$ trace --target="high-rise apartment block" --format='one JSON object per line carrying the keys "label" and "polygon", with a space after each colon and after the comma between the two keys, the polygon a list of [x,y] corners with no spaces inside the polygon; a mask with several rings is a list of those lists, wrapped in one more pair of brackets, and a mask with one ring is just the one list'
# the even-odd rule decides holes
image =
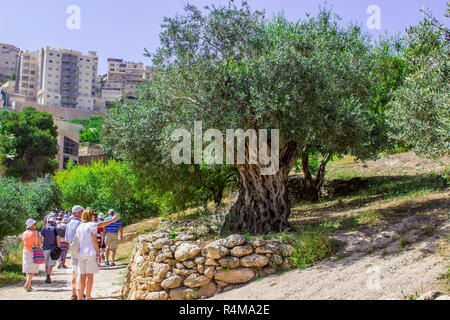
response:
{"label": "high-rise apartment block", "polygon": [[15,92],[19,94],[24,96],[26,100],[31,101],[35,101],[37,97],[37,93],[39,84],[40,60],[40,55],[39,51],[34,52],[26,51],[21,51],[18,66],[18,73],[16,79]]}
{"label": "high-rise apartment block", "polygon": [[32,103],[52,108],[56,107],[104,113],[107,108],[116,106],[112,101],[124,99],[135,100],[138,86],[146,81],[151,81],[154,75],[154,68],[146,66],[142,63],[131,62],[120,59],[108,59],[108,73],[104,76],[98,77],[98,57],[95,51],[89,51],[88,55],[84,55],[80,52],[70,49],[57,48],[48,46],[37,51],[21,51],[14,46],[0,43],[0,71],[8,69],[8,77],[4,77],[3,83],[16,71],[14,93],[10,93],[12,85],[2,89],[5,96],[4,100],[13,108],[20,104]]}
{"label": "high-rise apartment block", "polygon": [[18,60],[20,52],[20,49],[13,45],[8,44],[4,43],[0,43],[0,78],[4,79],[11,78],[14,73],[16,73],[17,69]]}
{"label": "high-rise apartment block", "polygon": [[66,49],[47,47],[41,50],[40,55],[40,70],[39,87],[37,95],[37,103],[44,105],[50,105],[88,110],[94,110],[96,80],[98,72],[98,58],[95,51],[90,51],[88,55],[82,55],[80,52]]}

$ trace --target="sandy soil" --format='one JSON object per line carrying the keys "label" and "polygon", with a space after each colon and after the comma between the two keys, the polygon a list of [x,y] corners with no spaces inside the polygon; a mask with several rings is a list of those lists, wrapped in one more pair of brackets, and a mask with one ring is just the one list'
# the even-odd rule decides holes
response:
{"label": "sandy soil", "polygon": [[[324,261],[310,268],[301,271],[297,270],[264,278],[239,288],[221,293],[211,298],[215,300],[326,300],[346,300],[407,299],[411,297],[416,298],[426,292],[435,291],[445,292],[443,281],[438,279],[442,275],[447,272],[449,265],[448,237],[450,229],[450,222],[444,216],[439,219],[433,218],[436,228],[432,235],[424,236],[420,228],[428,217],[420,216],[409,216],[380,233],[376,233],[371,230],[361,230],[335,235],[336,240],[345,241],[348,245],[340,257]],[[401,239],[408,239],[412,243],[404,247],[400,245]]]}
{"label": "sandy soil", "polygon": [[[28,294],[23,288],[24,282],[19,283],[11,286],[5,287],[0,289],[0,300],[70,300],[71,296],[71,276],[72,272],[71,265],[71,259],[65,261],[69,269],[54,269],[52,276],[52,284],[44,284],[45,274],[43,265],[40,266],[40,273],[34,276],[32,283],[33,291]],[[120,299],[121,289],[124,275],[127,264],[116,264],[116,266],[101,266],[99,272],[94,277],[94,284],[92,292],[92,297],[96,300],[103,300]]]}

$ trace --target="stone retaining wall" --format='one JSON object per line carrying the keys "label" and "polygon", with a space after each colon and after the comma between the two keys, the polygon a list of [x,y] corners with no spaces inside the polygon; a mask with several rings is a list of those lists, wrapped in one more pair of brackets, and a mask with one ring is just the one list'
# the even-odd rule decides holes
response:
{"label": "stone retaining wall", "polygon": [[130,261],[122,293],[124,298],[134,300],[186,300],[210,297],[225,290],[230,290],[237,286],[281,270],[291,269],[293,265],[289,257],[293,248],[278,241],[267,241],[260,239],[246,240],[244,235],[231,235],[227,238],[207,243],[196,239],[196,235],[191,233],[184,233],[172,238],[169,233],[155,232],[135,238],[135,244]]}

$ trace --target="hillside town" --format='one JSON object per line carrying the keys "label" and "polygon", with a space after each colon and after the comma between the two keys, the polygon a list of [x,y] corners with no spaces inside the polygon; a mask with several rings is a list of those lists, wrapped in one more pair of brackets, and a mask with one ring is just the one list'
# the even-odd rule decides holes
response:
{"label": "hillside town", "polygon": [[37,51],[23,50],[12,44],[0,43],[0,103],[1,108],[21,112],[26,106],[32,106],[39,110],[51,113],[58,130],[58,141],[59,151],[57,158],[60,170],[64,168],[68,160],[78,164],[90,163],[93,159],[106,158],[105,154],[101,149],[90,146],[80,146],[79,134],[83,128],[81,125],[66,122],[71,119],[87,119],[94,114],[106,117],[106,111],[114,106],[115,101],[122,101],[126,100],[135,101],[137,87],[147,81],[151,80],[155,69],[140,62],[132,62],[114,58],[108,58],[108,73],[104,75],[99,75],[98,70],[99,57],[95,51],[89,51],[87,55],[75,50],[47,46]]}

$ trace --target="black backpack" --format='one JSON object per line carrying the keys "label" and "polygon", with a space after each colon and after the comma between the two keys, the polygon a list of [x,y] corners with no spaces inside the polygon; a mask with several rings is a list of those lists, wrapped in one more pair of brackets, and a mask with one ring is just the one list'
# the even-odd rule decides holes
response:
{"label": "black backpack", "polygon": [[60,258],[62,250],[58,247],[54,246],[50,253],[50,256],[52,260],[58,260]]}

